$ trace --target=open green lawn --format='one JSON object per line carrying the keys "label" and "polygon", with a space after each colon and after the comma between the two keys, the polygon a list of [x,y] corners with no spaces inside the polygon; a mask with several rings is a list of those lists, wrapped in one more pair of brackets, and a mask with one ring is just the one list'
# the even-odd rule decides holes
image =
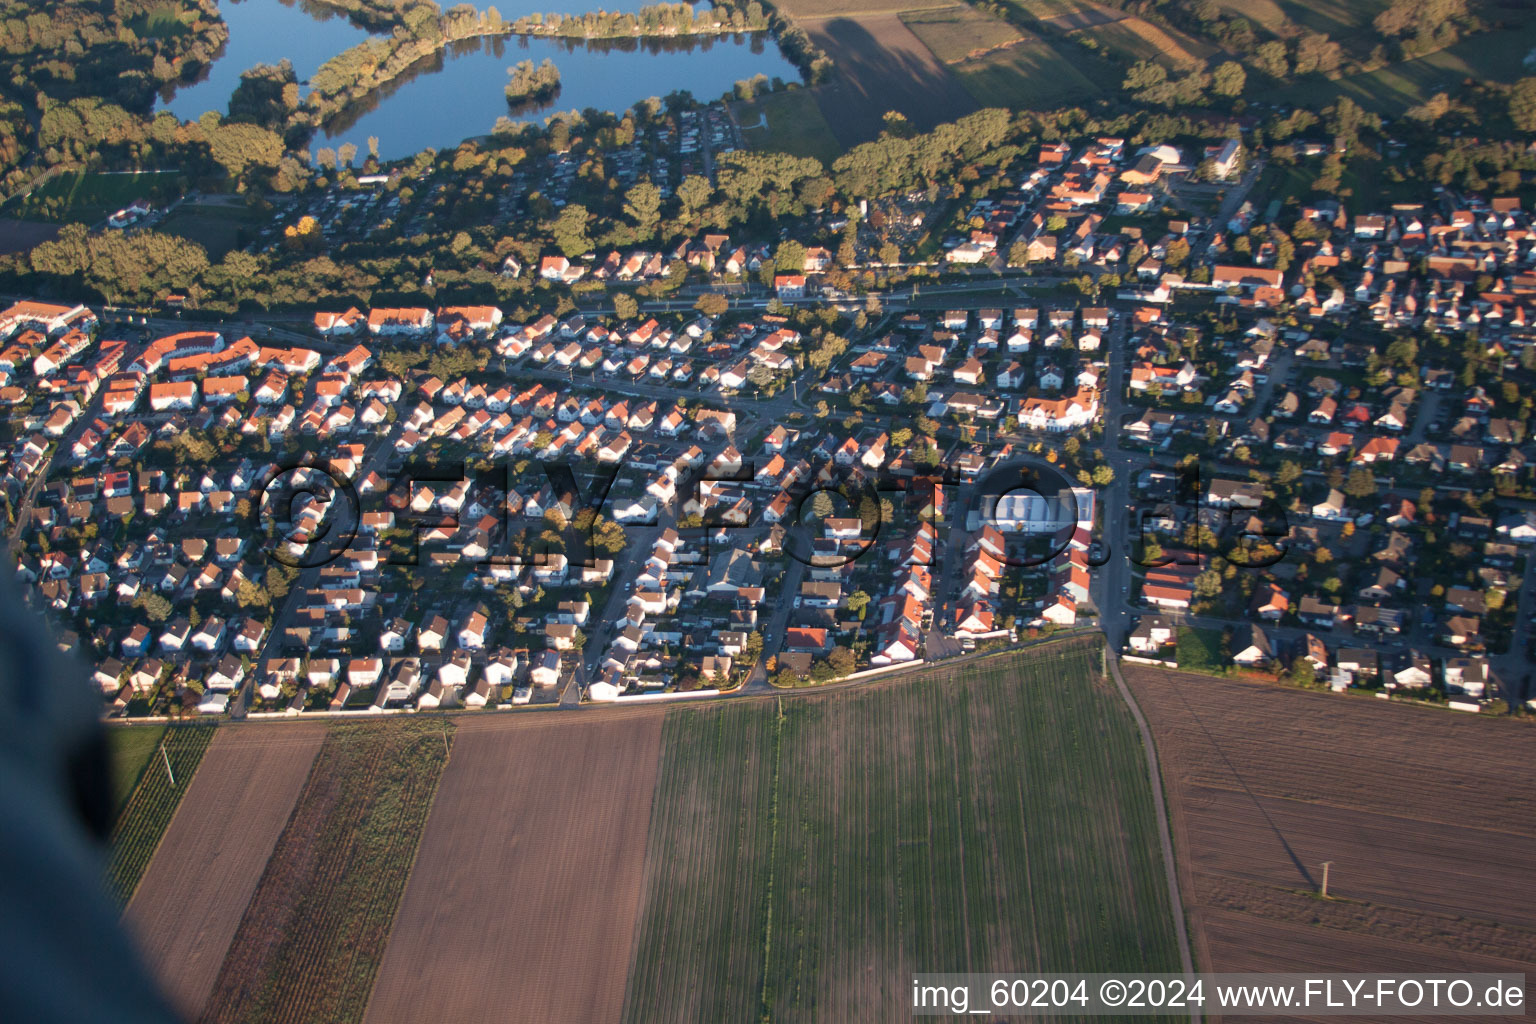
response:
{"label": "open green lawn", "polygon": [[114,794],[114,814],[120,813],[137,785],[151,757],[155,755],[167,727],[162,724],[148,724],[140,726],[108,728],[107,735],[112,767]]}
{"label": "open green lawn", "polygon": [[762,95],[750,101],[733,104],[733,110],[747,143],[757,150],[784,152],[796,156],[817,158],[827,167],[841,154],[842,150],[811,92],[802,88],[792,88]]}
{"label": "open green lawn", "polygon": [[1117,87],[1121,76],[1098,61],[1075,54],[1070,58],[1044,40],[1033,40],[951,66],[964,87],[982,105],[1038,110],[1089,102],[1101,96],[1103,82]]}
{"label": "open green lawn", "polygon": [[1178,963],[1146,763],[1130,713],[1101,672],[1099,641],[1073,640],[949,666],[858,689],[726,707],[673,709],[667,716],[650,833],[645,887],[624,1014],[625,1021],[732,1020],[848,1021],[906,1019],[906,980],[914,971],[1173,971]]}
{"label": "open green lawn", "polygon": [[951,64],[959,62],[972,53],[995,49],[1023,39],[1018,31],[1002,20],[970,7],[958,6],[938,9],[903,12],[900,18],[940,61]]}
{"label": "open green lawn", "polygon": [[123,906],[130,900],[216,730],[211,724],[175,726],[166,733],[165,746],[176,783],[174,788],[164,769],[143,771],[126,804],[120,812],[109,841],[108,886]]}
{"label": "open green lawn", "polygon": [[1332,80],[1317,77],[1274,92],[1271,100],[1317,108],[1345,94],[1367,109],[1394,116],[1442,91],[1453,92],[1464,80],[1512,82],[1526,73],[1521,63],[1536,44],[1536,23],[1528,23],[1517,30],[1484,33],[1466,39],[1446,49],[1415,60],[1401,62],[1376,71]]}
{"label": "open green lawn", "polygon": [[150,172],[111,174],[79,170],[57,174],[27,196],[5,204],[4,211],[6,216],[45,221],[97,223],[137,199],[144,198],[160,203],[172,198],[177,180],[176,173]]}
{"label": "open green lawn", "polygon": [[181,18],[181,12],[177,4],[167,3],[150,9],[143,14],[129,21],[129,25],[140,38],[155,38],[164,39],[184,35],[190,31],[189,27]]}
{"label": "open green lawn", "polygon": [[1227,661],[1221,655],[1222,635],[1216,630],[1180,627],[1177,631],[1176,659],[1181,670],[1225,673]]}
{"label": "open green lawn", "polygon": [[242,234],[243,229],[254,229],[260,226],[261,216],[241,206],[183,204],[157,225],[156,230],[186,238],[203,246],[211,259],[216,260],[248,240]]}

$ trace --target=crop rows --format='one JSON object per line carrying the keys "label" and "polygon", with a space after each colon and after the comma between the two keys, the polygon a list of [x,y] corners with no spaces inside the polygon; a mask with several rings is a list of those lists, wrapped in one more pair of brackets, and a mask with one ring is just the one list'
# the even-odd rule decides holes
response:
{"label": "crop rows", "polygon": [[[214,726],[174,726],[166,732],[164,740],[165,756],[156,750],[116,823],[110,837],[107,879],[109,890],[121,905],[126,905],[136,889],[178,806],[215,732]],[[164,768],[167,757],[175,778],[174,787]]]}
{"label": "crop rows", "polygon": [[625,1016],[628,1021],[742,1021],[756,1019],[761,1001],[763,942],[768,904],[768,857],[772,827],[772,766],[779,719],[760,707],[704,708],[692,713],[667,715],[663,729],[661,766],[653,801],[637,947],[639,954],[629,979]]}
{"label": "crop rows", "polygon": [[913,972],[1176,970],[1178,962],[1145,764],[1130,713],[1100,677],[1098,646],[1074,642],[973,662],[945,672],[842,693],[718,711],[674,710],[669,716],[653,818],[646,893],[626,1009],[626,1020],[884,1020],[902,1017]]}
{"label": "crop rows", "polygon": [[445,725],[435,722],[340,725],[330,731],[227,954],[203,1021],[346,1022],[362,1017],[448,753]]}

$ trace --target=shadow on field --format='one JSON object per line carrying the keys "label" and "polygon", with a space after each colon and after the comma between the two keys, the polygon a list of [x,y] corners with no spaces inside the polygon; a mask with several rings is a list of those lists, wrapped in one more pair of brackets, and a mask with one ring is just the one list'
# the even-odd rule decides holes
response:
{"label": "shadow on field", "polygon": [[914,126],[925,131],[979,109],[974,99],[894,13],[859,17],[841,17],[803,23],[814,42],[829,53],[837,65],[833,80],[816,88],[817,100],[839,142],[846,147],[877,138],[885,112],[900,111]]}

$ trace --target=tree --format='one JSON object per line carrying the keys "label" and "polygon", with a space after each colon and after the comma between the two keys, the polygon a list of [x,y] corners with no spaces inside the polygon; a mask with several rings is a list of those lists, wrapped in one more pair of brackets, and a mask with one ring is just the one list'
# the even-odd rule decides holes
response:
{"label": "tree", "polygon": [[792,239],[788,239],[780,243],[775,253],[775,266],[780,273],[799,274],[804,272],[806,256],[806,249],[804,245]]}
{"label": "tree", "polygon": [[269,597],[266,590],[251,580],[247,579],[240,583],[237,592],[237,602],[240,608],[245,609],[266,607],[269,603]]}
{"label": "tree", "polygon": [[729,308],[729,300],[723,295],[711,292],[700,296],[695,303],[695,309],[707,316],[719,316],[725,313]]}
{"label": "tree", "polygon": [[816,492],[812,500],[812,508],[816,516],[820,519],[825,519],[831,516],[834,510],[833,500],[829,491],[823,489]]}
{"label": "tree", "polygon": [[857,662],[855,653],[848,647],[841,645],[837,645],[827,654],[827,661],[837,676],[847,676],[855,670]]}
{"label": "tree", "polygon": [[1356,467],[1351,469],[1346,480],[1344,490],[1346,494],[1353,498],[1362,499],[1375,494],[1377,490],[1377,485],[1373,472],[1367,467]]}
{"label": "tree", "polygon": [[1228,61],[1218,66],[1213,73],[1212,82],[1213,91],[1219,95],[1227,97],[1235,97],[1241,95],[1246,83],[1246,74],[1241,65],[1233,61]]}
{"label": "tree", "polygon": [[141,593],[134,603],[143,610],[147,618],[156,623],[162,623],[168,618],[172,610],[172,606],[169,600],[162,595],[153,592]]}
{"label": "tree", "polygon": [[1139,91],[1160,85],[1167,80],[1167,71],[1161,64],[1151,60],[1142,60],[1135,63],[1128,71],[1122,84],[1123,89]]}
{"label": "tree", "polygon": [[1326,74],[1337,69],[1343,58],[1342,46],[1332,40],[1324,33],[1308,33],[1302,37],[1297,45],[1295,57],[1295,70],[1297,74],[1306,74],[1314,72]]}
{"label": "tree", "polygon": [[563,208],[550,229],[554,243],[567,257],[577,257],[589,251],[592,247],[592,241],[586,232],[591,216],[585,206],[572,203]]}
{"label": "tree", "polygon": [[624,213],[635,223],[638,233],[643,237],[648,237],[653,233],[660,218],[661,196],[660,190],[653,184],[647,181],[636,184],[625,193]]}
{"label": "tree", "polygon": [[685,215],[690,217],[702,211],[709,202],[713,191],[707,178],[697,175],[689,175],[679,185],[676,193]]}
{"label": "tree", "polygon": [[851,594],[847,600],[846,605],[849,611],[857,616],[862,620],[870,600],[870,595],[861,589]]}
{"label": "tree", "polygon": [[620,292],[613,296],[615,315],[621,320],[629,320],[635,318],[639,311],[639,305],[635,298],[627,293]]}
{"label": "tree", "polygon": [[1220,573],[1213,569],[1209,569],[1197,574],[1194,583],[1194,592],[1196,596],[1204,598],[1213,598],[1220,594],[1222,589],[1222,578]]}
{"label": "tree", "polygon": [[1508,112],[1517,130],[1524,132],[1536,132],[1536,77],[1526,77],[1519,80],[1510,90]]}
{"label": "tree", "polygon": [[1278,40],[1271,40],[1258,47],[1251,58],[1254,66],[1277,79],[1287,78],[1291,72],[1285,43]]}

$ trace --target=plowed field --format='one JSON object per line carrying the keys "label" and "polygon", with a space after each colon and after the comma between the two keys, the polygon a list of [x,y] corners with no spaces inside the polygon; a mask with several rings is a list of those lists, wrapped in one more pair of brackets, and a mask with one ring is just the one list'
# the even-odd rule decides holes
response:
{"label": "plowed field", "polygon": [[425,1021],[596,1022],[617,1020],[621,1009],[639,898],[664,714],[659,709],[629,714],[526,716],[462,720],[364,1018],[371,1024],[420,1024]]}
{"label": "plowed field", "polygon": [[325,736],[324,727],[222,727],[214,737],[126,911],[125,920],[169,997],[189,1020],[197,1017],[206,1001],[237,928]]}
{"label": "plowed field", "polygon": [[[1156,735],[1187,906],[1202,968],[1215,971],[1529,971],[1536,961],[1536,798],[1528,780],[1536,732],[1517,723],[1127,665],[1124,673]],[[1329,901],[1317,898],[1324,860],[1332,862]]]}

